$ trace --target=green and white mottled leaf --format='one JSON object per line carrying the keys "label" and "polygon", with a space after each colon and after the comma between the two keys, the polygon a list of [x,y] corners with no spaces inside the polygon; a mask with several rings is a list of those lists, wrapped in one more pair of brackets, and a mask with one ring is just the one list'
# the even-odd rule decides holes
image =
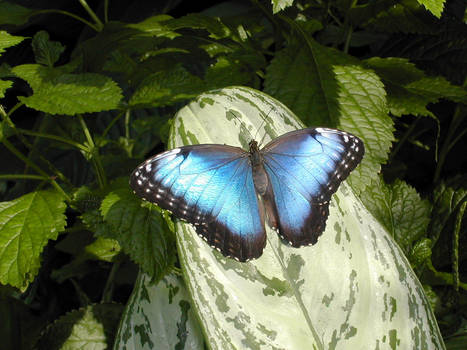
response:
{"label": "green and white mottled leaf", "polygon": [[63,196],[53,191],[39,191],[30,193],[11,201],[5,202],[0,202],[0,283],[7,284],[23,289],[33,280],[40,267],[40,255],[49,239],[55,240],[66,224],[66,219],[64,214],[66,207]]}
{"label": "green and white mottled leaf", "polygon": [[204,349],[204,339],[189,296],[182,278],[174,275],[168,275],[158,283],[154,284],[148,275],[140,272],[132,294],[124,312],[113,350],[121,349],[130,350],[169,349],[200,350]]}
{"label": "green and white mottled leaf", "polygon": [[[380,223],[369,213],[347,185],[343,184],[333,197],[326,229],[317,244],[308,247],[294,248],[282,243],[275,232],[268,230],[267,246],[259,259],[246,263],[241,263],[225,257],[207,245],[195,232],[192,226],[181,222],[177,223],[177,240],[181,265],[194,306],[211,349],[444,349],[442,338],[424,291],[404,255]],[[246,147],[253,136],[263,144],[283,133],[303,127],[301,123],[284,105],[259,91],[240,87],[232,87],[204,94],[178,112],[174,123],[170,146],[203,143],[219,143]]]}
{"label": "green and white mottled leaf", "polygon": [[18,98],[29,107],[46,113],[55,114],[76,115],[76,114],[97,112],[107,110],[116,109],[119,105],[122,95],[121,90],[113,80],[103,75],[93,73],[73,74],[65,72],[65,69],[45,67],[37,64],[25,64],[13,68],[12,72],[22,79],[26,80],[33,90],[33,95],[27,97],[21,96]]}

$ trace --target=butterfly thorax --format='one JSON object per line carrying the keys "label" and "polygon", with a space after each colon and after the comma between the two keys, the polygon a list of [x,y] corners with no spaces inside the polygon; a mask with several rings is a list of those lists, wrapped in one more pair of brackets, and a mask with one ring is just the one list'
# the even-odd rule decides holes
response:
{"label": "butterfly thorax", "polygon": [[258,144],[254,139],[249,144],[250,162],[251,160],[253,179],[254,185],[258,194],[263,195],[265,194],[267,189],[269,180],[266,172],[264,168],[264,163],[262,155],[259,149]]}

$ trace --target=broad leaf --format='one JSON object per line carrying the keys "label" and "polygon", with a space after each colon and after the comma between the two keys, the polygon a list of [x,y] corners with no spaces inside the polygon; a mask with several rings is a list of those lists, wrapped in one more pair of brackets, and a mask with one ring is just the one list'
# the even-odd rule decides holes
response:
{"label": "broad leaf", "polygon": [[308,127],[324,126],[337,127],[350,132],[364,139],[366,151],[362,166],[357,169],[358,176],[363,182],[359,183],[355,176],[350,177],[356,190],[360,191],[364,188],[365,182],[375,178],[382,164],[386,162],[389,149],[393,140],[393,121],[388,117],[386,102],[386,92],[378,76],[372,72],[359,66],[357,60],[311,41],[311,48],[303,46],[291,45],[276,55],[268,69],[267,73],[265,90],[283,102],[301,117]]}
{"label": "broad leaf", "polygon": [[33,95],[26,97],[18,97],[21,101],[31,108],[52,114],[76,115],[76,114],[96,112],[107,110],[116,109],[122,97],[121,90],[113,80],[103,75],[92,73],[75,74],[67,73],[62,69],[45,67],[37,64],[29,64],[13,67],[12,72],[22,79],[26,80],[33,90]]}
{"label": "broad leaf", "polygon": [[141,201],[134,195],[129,190],[126,184],[124,188],[118,189],[109,193],[102,202],[100,210],[106,225],[105,236],[117,240],[123,249],[134,261],[140,265],[142,269],[154,279],[159,280],[172,268],[175,258],[175,250],[173,234],[170,230],[159,210],[150,204],[142,206]]}
{"label": "broad leaf", "polygon": [[176,65],[171,69],[161,71],[150,75],[142,81],[131,98],[129,104],[132,106],[162,106],[193,97],[203,91],[204,85],[203,81],[199,78],[193,75],[180,65]]}
{"label": "broad leaf", "polygon": [[25,39],[27,39],[25,37],[17,36],[10,35],[10,34],[4,31],[0,31],[0,54],[4,52],[6,48],[17,45]]}
{"label": "broad leaf", "polygon": [[[365,349],[370,348],[431,349],[444,349],[443,343],[435,319],[423,290],[405,257],[390,235],[364,207],[347,185],[343,184],[331,201],[330,212],[325,231],[316,244],[308,247],[294,248],[283,243],[275,232],[269,230],[266,248],[260,258],[247,263],[240,263],[225,257],[207,245],[195,232],[192,226],[181,222],[177,223],[177,241],[182,270],[196,311],[211,349],[279,348],[284,349]],[[179,112],[175,120],[170,147],[186,144],[207,143],[228,144],[245,147],[253,136],[264,145],[270,139],[303,126],[283,104],[260,92],[246,88],[234,87],[203,94]]]}
{"label": "broad leaf", "polygon": [[[380,1],[361,6],[351,10],[352,17],[361,23],[363,18],[367,21],[366,23],[367,27],[374,31],[378,31],[388,33],[395,33],[399,32],[406,33],[431,33],[436,32],[436,27],[435,18],[416,0],[404,0],[400,1]],[[435,1],[445,1],[443,0],[432,0]]]}
{"label": "broad leaf", "polygon": [[113,344],[113,340],[115,336],[122,311],[122,306],[118,304],[112,304],[99,304],[72,311],[61,317],[48,327],[42,334],[35,348],[40,349],[58,350],[61,349],[85,349],[102,350],[111,348]]}
{"label": "broad leaf", "polygon": [[63,197],[58,193],[50,191],[39,191],[28,194],[9,202],[0,202],[0,283],[7,284],[23,289],[33,280],[40,266],[40,255],[49,239],[55,240],[66,224],[64,212],[66,208]]}
{"label": "broad leaf", "polygon": [[151,349],[203,349],[204,338],[193,309],[189,295],[182,278],[174,275],[168,275],[162,280],[155,284],[147,274],[140,273],[134,288],[133,293],[125,309],[115,343],[114,349],[136,349],[140,350]]}
{"label": "broad leaf", "polygon": [[392,115],[399,116],[405,114],[429,116],[433,115],[427,108],[428,103],[436,103],[442,98],[449,99],[455,102],[460,102],[467,103],[467,92],[461,87],[452,84],[442,77],[429,77],[412,63],[406,59],[400,58],[381,58],[375,57],[364,61],[364,64],[375,71],[380,77],[384,84],[388,94],[388,105]]}
{"label": "broad leaf", "polygon": [[361,193],[361,197],[367,208],[373,215],[386,229],[392,236],[402,249],[407,256],[408,256],[414,242],[426,234],[428,225],[430,220],[431,207],[429,202],[421,199],[417,192],[411,187],[405,183],[399,180],[390,185],[386,185],[381,178],[377,178],[367,187],[365,192]]}
{"label": "broad leaf", "polygon": [[175,19],[169,20],[163,24],[172,30],[176,30],[185,28],[190,29],[202,29],[206,30],[210,33],[209,36],[214,39],[220,39],[228,37],[231,34],[229,28],[227,27],[217,18],[200,14],[188,14],[188,15]]}
{"label": "broad leaf", "polygon": [[38,11],[34,10],[9,2],[5,1],[0,1],[0,25],[5,25],[9,24],[19,26],[25,24],[29,19],[33,15]]}

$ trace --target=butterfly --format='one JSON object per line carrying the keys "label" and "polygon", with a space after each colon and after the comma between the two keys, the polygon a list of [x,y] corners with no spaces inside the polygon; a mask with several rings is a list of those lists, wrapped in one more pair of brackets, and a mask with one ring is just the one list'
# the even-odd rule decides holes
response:
{"label": "butterfly", "polygon": [[137,167],[130,176],[130,185],[136,194],[144,199],[172,212],[176,217],[192,224],[201,237],[224,255],[242,262],[257,258],[261,255],[266,244],[265,222],[293,247],[315,244],[325,228],[331,197],[340,184],[361,161],[364,154],[364,144],[359,138],[347,132],[326,128],[308,128],[287,133],[273,140],[261,149],[256,141],[250,141],[248,152],[238,147],[216,144],[204,144],[179,147],[154,156]]}

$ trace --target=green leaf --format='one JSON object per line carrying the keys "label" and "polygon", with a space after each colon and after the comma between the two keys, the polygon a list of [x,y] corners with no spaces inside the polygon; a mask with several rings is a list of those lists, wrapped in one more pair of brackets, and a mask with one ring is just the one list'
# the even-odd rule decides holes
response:
{"label": "green leaf", "polygon": [[[436,32],[436,27],[440,24],[435,22],[435,18],[420,4],[418,0],[403,0],[401,1],[389,1],[375,2],[374,4],[364,5],[351,10],[352,18],[359,18],[360,22],[364,18],[367,20],[364,26],[373,31],[388,33],[423,33],[427,34]],[[443,0],[427,0],[430,1],[445,1]],[[363,14],[358,12],[363,11]]]}
{"label": "green leaf", "polygon": [[57,62],[62,52],[64,51],[65,47],[58,42],[49,40],[49,34],[44,31],[39,31],[34,35],[32,43],[32,47],[35,57],[36,63],[51,67]]}
{"label": "green leaf", "polygon": [[141,201],[135,195],[130,192],[129,186],[125,183],[125,187],[110,192],[104,199],[101,205],[100,210],[105,222],[108,226],[105,235],[106,237],[116,239],[122,247],[123,251],[129,255],[134,261],[140,265],[142,269],[154,279],[159,280],[171,269],[175,261],[175,254],[174,237],[160,212],[153,205],[142,206]]}
{"label": "green leaf", "polygon": [[311,49],[305,46],[292,45],[279,52],[268,67],[264,90],[279,99],[291,108],[309,126],[324,126],[337,127],[361,137],[364,141],[366,150],[364,160],[350,180],[357,191],[361,191],[370,180],[375,178],[380,170],[382,164],[386,162],[393,138],[393,123],[388,114],[386,103],[386,93],[383,85],[376,74],[359,66],[355,59],[311,41]]}
{"label": "green leaf", "polygon": [[272,0],[273,10],[273,12],[274,14],[288,7],[292,6],[294,0]]}
{"label": "green leaf", "polygon": [[432,218],[428,230],[428,237],[433,241],[432,256],[433,265],[440,269],[451,265],[452,262],[445,257],[450,256],[454,256],[460,261],[467,259],[467,251],[465,248],[465,241],[461,239],[461,247],[457,251],[453,251],[453,238],[459,230],[465,233],[465,219],[459,223],[463,228],[456,227],[457,220],[462,219],[463,214],[462,209],[467,201],[467,190],[465,186],[465,177],[458,177],[442,183],[434,191]]}
{"label": "green leaf", "polygon": [[381,169],[381,164],[386,163],[390,148],[394,139],[393,132],[393,122],[387,113],[386,96],[383,85],[379,79],[374,73],[360,67],[352,65],[334,66],[338,87],[338,103],[331,106],[333,114],[338,121],[338,128],[348,131],[362,138],[365,144],[365,155],[362,162],[348,179],[354,189],[359,193],[364,190],[367,185],[371,180],[376,178]]}
{"label": "green leaf", "polygon": [[223,56],[216,58],[216,63],[210,66],[207,71],[205,77],[206,82],[210,88],[220,88],[232,85],[251,85],[254,81],[256,74],[254,68],[249,66],[247,62],[243,62],[233,55]]}
{"label": "green leaf", "polygon": [[173,19],[173,17],[166,15],[158,15],[154,16],[151,16],[140,22],[135,24],[129,24],[125,27],[137,30],[143,34],[158,37],[165,37],[169,39],[173,39],[180,35],[167,25],[167,21]]}
{"label": "green leaf", "polygon": [[[330,66],[311,55],[309,49],[300,44],[293,44],[278,52],[267,69],[265,81],[265,92],[270,94],[284,103],[290,108],[308,125],[329,125],[336,124],[336,121],[331,119],[329,108],[329,103],[336,104],[336,100],[335,96],[337,89],[334,75]],[[325,87],[326,82],[333,83],[334,87]],[[330,60],[329,56],[324,59]],[[306,77],[305,81],[302,77]]]}
{"label": "green leaf", "polygon": [[97,304],[73,311],[61,317],[47,328],[37,343],[35,348],[40,349],[58,350],[61,349],[89,349],[98,350],[111,349],[117,329],[122,311],[122,306],[118,304]]}
{"label": "green leaf", "polygon": [[204,82],[199,78],[189,73],[186,69],[179,65],[171,69],[153,73],[143,80],[132,96],[129,102],[130,106],[162,106],[172,104],[177,101],[189,99],[195,96],[204,90]]}
{"label": "green leaf", "polygon": [[[204,331],[209,348],[218,349],[271,348],[284,349],[350,349],[385,348],[416,349],[444,349],[440,333],[424,291],[404,256],[392,238],[344,183],[333,197],[325,231],[316,245],[296,249],[283,243],[274,231],[267,229],[267,243],[262,257],[244,264],[224,257],[197,235],[192,226],[179,221],[176,225],[180,262],[193,305]],[[253,136],[263,144],[284,133],[304,126],[283,104],[263,93],[249,88],[231,87],[203,94],[178,112],[175,119],[169,144],[170,148],[182,145],[204,143],[215,143],[246,147]]]}
{"label": "green leaf", "polygon": [[200,14],[193,13],[176,19],[167,20],[164,24],[172,30],[185,29],[183,28],[196,29],[203,29],[209,32],[209,37],[215,39],[222,39],[230,36],[231,34],[230,29],[222,23],[222,21],[218,18],[213,17]]}
{"label": "green leaf", "polygon": [[104,261],[110,262],[114,261],[115,257],[119,254],[121,249],[120,246],[116,240],[102,237],[97,237],[97,239],[92,243],[86,246],[85,251],[86,256],[92,257],[92,258]]}
{"label": "green leaf", "polygon": [[386,185],[381,178],[377,178],[361,194],[361,198],[367,208],[387,230],[403,250],[407,257],[415,241],[421,238],[426,233],[430,218],[431,207],[429,202],[421,199],[416,190],[411,187],[402,181],[396,180],[392,185]]}
{"label": "green leaf", "polygon": [[11,71],[22,79],[26,80],[33,90],[33,95],[28,97],[19,96],[19,99],[29,107],[46,113],[55,114],[76,115],[76,114],[96,112],[118,108],[120,101],[122,97],[121,90],[112,79],[103,75],[92,73],[74,74],[66,73],[63,69],[46,67],[36,64],[28,64],[14,67]]}
{"label": "green leaf", "polygon": [[422,238],[414,245],[408,257],[414,269],[415,268],[419,266],[425,262],[426,260],[431,258],[432,250],[431,252],[432,242],[430,239],[426,238]]}
{"label": "green leaf", "polygon": [[25,24],[33,14],[34,15],[37,11],[18,5],[5,1],[0,1],[0,25],[6,25],[10,24],[12,25],[19,26]]}
{"label": "green leaf", "polygon": [[374,57],[365,61],[364,64],[375,71],[381,78],[388,92],[388,103],[391,113],[396,116],[408,114],[427,116],[432,116],[432,114],[427,108],[428,103],[436,103],[442,98],[449,99],[455,102],[467,103],[467,92],[464,88],[452,84],[442,77],[428,77],[419,69],[414,64],[403,58],[382,58]]}
{"label": "green leaf", "polygon": [[[14,46],[20,43],[27,38],[25,37],[17,36],[13,36],[8,33],[5,31],[0,31],[0,54],[2,54],[5,50],[5,49],[9,47]],[[1,1],[0,3],[0,14],[1,12]]]}
{"label": "green leaf", "polygon": [[63,197],[58,193],[50,191],[33,192],[8,202],[0,202],[0,283],[7,284],[23,289],[33,280],[40,266],[40,255],[49,239],[55,240],[66,224],[64,212],[66,208]]}
{"label": "green leaf", "polygon": [[5,96],[5,91],[10,88],[13,84],[13,82],[12,81],[0,80],[0,98],[4,98]]}
{"label": "green leaf", "polygon": [[467,322],[464,318],[460,326],[454,334],[450,334],[449,336],[446,336],[446,346],[448,350],[464,350],[467,343]]}
{"label": "green leaf", "polygon": [[190,297],[182,278],[172,274],[155,284],[148,275],[140,272],[131,297],[125,309],[115,343],[115,349],[136,349],[140,350],[161,349],[204,349],[204,338],[191,303]]}
{"label": "green leaf", "polygon": [[429,233],[429,237],[436,243],[444,229],[452,230],[447,227],[450,220],[455,216],[457,211],[463,202],[467,200],[467,188],[465,188],[465,177],[447,182],[449,183],[443,182],[434,190],[433,206],[432,221],[430,222]]}
{"label": "green leaf", "polygon": [[445,0],[416,0],[435,16],[438,18],[440,18],[444,8]]}

